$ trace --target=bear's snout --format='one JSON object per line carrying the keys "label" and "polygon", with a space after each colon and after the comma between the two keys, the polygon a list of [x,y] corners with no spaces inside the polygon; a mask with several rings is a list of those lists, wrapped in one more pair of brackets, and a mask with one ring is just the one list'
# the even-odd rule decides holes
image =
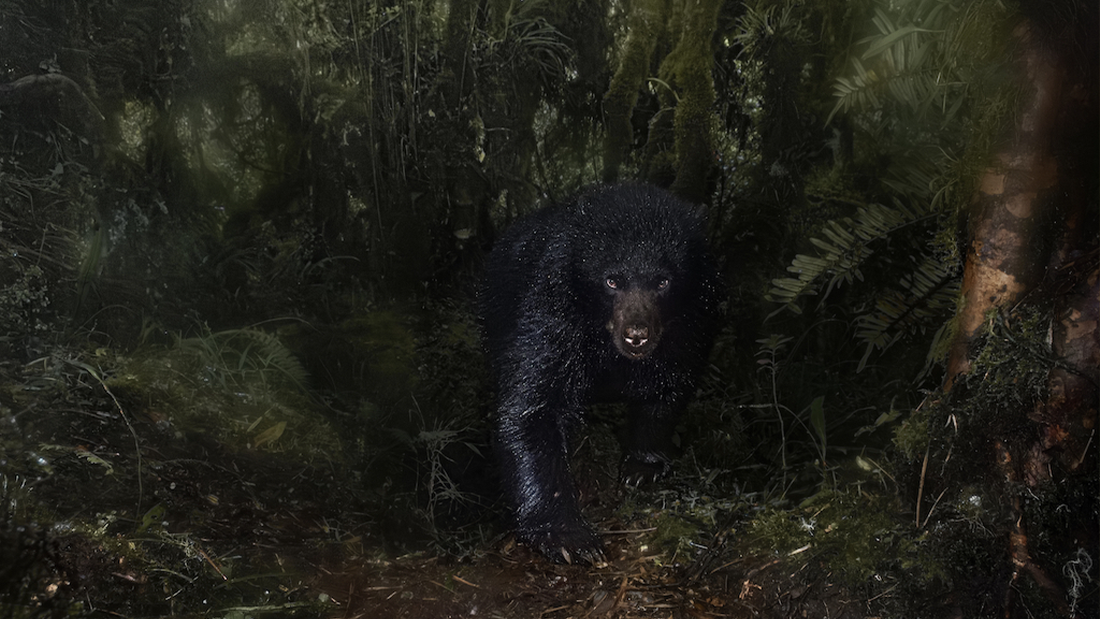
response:
{"label": "bear's snout", "polygon": [[656,347],[661,333],[661,319],[655,291],[639,289],[622,292],[616,295],[612,310],[612,316],[607,326],[616,348],[621,355],[634,360],[641,359],[651,354]]}
{"label": "bear's snout", "polygon": [[648,326],[635,324],[626,326],[624,331],[623,338],[629,346],[636,348],[642,347],[648,342],[649,336],[649,331]]}

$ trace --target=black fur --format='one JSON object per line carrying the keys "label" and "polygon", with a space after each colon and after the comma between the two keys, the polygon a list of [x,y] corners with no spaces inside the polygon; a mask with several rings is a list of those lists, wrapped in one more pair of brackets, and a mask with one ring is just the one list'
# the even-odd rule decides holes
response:
{"label": "black fur", "polygon": [[621,479],[632,485],[658,478],[668,472],[674,426],[695,388],[695,379],[709,352],[718,297],[717,273],[705,245],[702,225],[689,206],[660,188],[630,184],[594,187],[565,204],[539,211],[511,226],[489,257],[481,299],[483,327],[499,399],[496,445],[505,488],[514,511],[517,538],[557,562],[595,562],[602,557],[600,540],[580,512],[568,464],[568,438],[581,420],[584,406],[600,398],[630,402]]}

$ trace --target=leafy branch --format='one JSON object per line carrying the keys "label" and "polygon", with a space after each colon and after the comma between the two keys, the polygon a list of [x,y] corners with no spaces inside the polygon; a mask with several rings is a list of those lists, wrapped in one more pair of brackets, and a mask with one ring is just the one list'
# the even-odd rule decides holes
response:
{"label": "leafy branch", "polygon": [[867,344],[865,352],[857,368],[857,372],[864,368],[870,355],[875,349],[886,350],[906,333],[922,329],[927,320],[954,306],[961,285],[953,264],[946,263],[935,256],[925,256],[922,262],[909,274],[902,277],[899,288],[889,289],[875,300],[874,310],[856,318],[857,337]]}
{"label": "leafy branch", "polygon": [[896,200],[894,207],[873,203],[858,208],[856,216],[827,221],[822,231],[825,238],[809,238],[810,242],[819,250],[817,257],[801,254],[796,255],[787,271],[797,276],[773,279],[771,289],[766,296],[769,301],[784,303],[795,313],[802,312],[794,300],[803,295],[814,295],[821,279],[828,277],[823,299],[836,287],[843,283],[852,283],[854,279],[864,280],[859,265],[874,252],[868,245],[904,227],[922,220],[929,215],[927,208],[915,201],[911,207]]}
{"label": "leafy branch", "polygon": [[827,123],[840,111],[877,109],[883,106],[879,96],[885,91],[895,100],[909,105],[914,110],[926,109],[937,100],[942,100],[946,119],[953,118],[963,101],[964,97],[956,97],[949,110],[946,105],[953,80],[945,80],[943,57],[944,32],[951,15],[946,4],[937,0],[925,0],[899,17],[908,23],[892,20],[882,9],[876,8],[872,21],[880,33],[859,42],[868,46],[860,57],[850,59],[856,73],[847,77],[837,77],[833,90],[837,101],[828,118]]}

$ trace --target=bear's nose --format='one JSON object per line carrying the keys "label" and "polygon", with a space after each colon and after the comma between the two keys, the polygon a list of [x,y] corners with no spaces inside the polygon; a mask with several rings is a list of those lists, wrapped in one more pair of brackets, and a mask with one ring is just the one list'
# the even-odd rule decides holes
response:
{"label": "bear's nose", "polygon": [[649,336],[649,330],[647,325],[628,325],[624,330],[623,339],[631,346],[636,348],[643,346],[648,342]]}

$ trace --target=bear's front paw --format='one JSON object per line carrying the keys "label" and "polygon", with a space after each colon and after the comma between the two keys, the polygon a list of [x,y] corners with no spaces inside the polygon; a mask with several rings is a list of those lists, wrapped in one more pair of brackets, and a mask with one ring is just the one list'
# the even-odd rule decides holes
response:
{"label": "bear's front paw", "polygon": [[600,565],[606,562],[599,537],[584,524],[571,526],[555,527],[548,529],[517,531],[517,537],[520,542],[538,551],[549,560],[558,564],[579,564]]}
{"label": "bear's front paw", "polygon": [[671,468],[671,464],[667,458],[658,454],[648,453],[643,455],[629,454],[624,458],[621,466],[620,479],[623,484],[632,488],[636,488],[642,485],[654,482],[667,475]]}

